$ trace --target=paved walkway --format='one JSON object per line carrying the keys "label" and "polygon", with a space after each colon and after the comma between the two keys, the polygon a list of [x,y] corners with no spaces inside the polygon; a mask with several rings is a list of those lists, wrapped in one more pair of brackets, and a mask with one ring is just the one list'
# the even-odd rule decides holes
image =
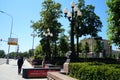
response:
{"label": "paved walkway", "polygon": [[[48,80],[46,78],[42,79],[43,78],[35,79],[26,79],[22,78],[22,74],[20,75],[18,75],[18,74],[17,70],[18,72],[17,67],[17,60],[12,59],[12,60],[9,61],[9,64],[3,63],[5,64],[0,65],[0,80]],[[27,60],[25,60],[23,66],[23,68],[32,68],[31,64],[28,63]]]}

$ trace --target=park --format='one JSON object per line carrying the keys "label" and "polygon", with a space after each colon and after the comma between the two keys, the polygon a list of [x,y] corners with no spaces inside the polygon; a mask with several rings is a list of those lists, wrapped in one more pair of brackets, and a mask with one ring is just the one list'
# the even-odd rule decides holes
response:
{"label": "park", "polygon": [[[20,47],[19,46],[19,38],[13,38],[12,36],[13,30],[12,32],[13,24],[13,17],[7,12],[0,10],[0,14],[4,14],[10,17],[11,19],[11,24],[10,35],[7,42],[4,39],[0,39],[0,43],[1,42],[3,41],[8,43],[8,54],[5,54],[4,50],[0,50],[0,58],[5,58],[7,59],[6,64],[8,64],[9,66],[10,59],[16,59],[20,56],[24,57],[27,62],[33,67],[29,68],[23,68],[22,73],[22,77],[26,79],[42,78],[46,78],[49,80],[119,80],[120,78],[118,75],[120,75],[120,26],[119,22],[120,20],[120,9],[118,5],[120,5],[120,1],[118,0],[106,0],[106,5],[108,10],[106,11],[108,17],[106,21],[107,21],[107,27],[106,34],[103,35],[107,35],[108,39],[104,39],[103,37],[99,35],[100,31],[102,34],[102,28],[104,27],[100,17],[96,14],[95,10],[95,6],[91,4],[85,5],[86,0],[82,0],[72,1],[69,6],[71,7],[62,9],[62,4],[57,2],[58,1],[50,0],[45,0],[40,4],[42,5],[41,9],[39,13],[40,17],[37,21],[32,20],[30,28],[32,28],[33,32],[31,35],[32,37],[32,49],[30,49],[26,52],[19,52]],[[17,46],[16,52],[10,52],[10,47],[13,46]],[[35,38],[39,38],[39,43],[34,49]],[[114,51],[112,50],[112,46],[113,44],[117,46],[118,51]],[[59,19],[64,19],[65,23],[64,27],[59,20]],[[64,28],[67,27],[67,29]]]}

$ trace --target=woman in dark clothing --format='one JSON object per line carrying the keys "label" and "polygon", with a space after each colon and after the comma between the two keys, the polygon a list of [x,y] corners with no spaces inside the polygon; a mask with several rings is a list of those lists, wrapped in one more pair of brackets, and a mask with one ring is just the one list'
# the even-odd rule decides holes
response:
{"label": "woman in dark clothing", "polygon": [[21,69],[24,62],[23,59],[23,57],[20,57],[17,62],[18,68],[18,74],[22,73],[21,72]]}

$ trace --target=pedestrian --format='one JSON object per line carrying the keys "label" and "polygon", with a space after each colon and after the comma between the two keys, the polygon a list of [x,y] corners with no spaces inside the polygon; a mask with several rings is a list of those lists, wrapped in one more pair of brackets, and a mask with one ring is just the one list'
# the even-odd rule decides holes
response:
{"label": "pedestrian", "polygon": [[21,72],[21,69],[24,62],[23,57],[20,57],[17,62],[18,68],[18,74],[22,73]]}

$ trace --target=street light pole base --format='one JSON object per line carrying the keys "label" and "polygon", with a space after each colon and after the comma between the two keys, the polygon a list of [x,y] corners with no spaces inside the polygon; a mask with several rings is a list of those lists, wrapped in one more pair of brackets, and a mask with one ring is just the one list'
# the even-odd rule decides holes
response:
{"label": "street light pole base", "polygon": [[7,59],[6,62],[6,64],[9,64],[9,59]]}

